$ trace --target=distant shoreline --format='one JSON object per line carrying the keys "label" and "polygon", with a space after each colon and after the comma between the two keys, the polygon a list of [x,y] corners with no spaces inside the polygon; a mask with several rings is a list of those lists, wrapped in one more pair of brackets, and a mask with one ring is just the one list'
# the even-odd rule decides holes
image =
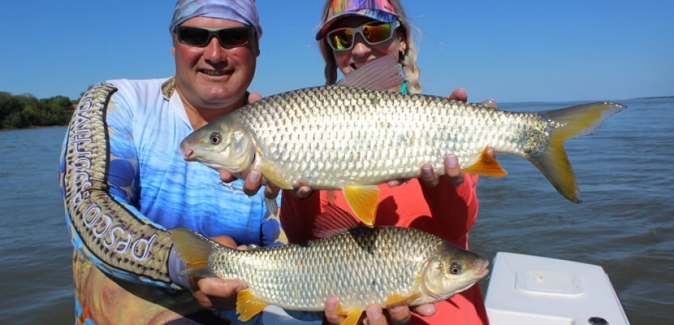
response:
{"label": "distant shoreline", "polygon": [[5,131],[25,130],[34,129],[53,128],[65,127],[69,126],[67,124],[65,125],[59,125],[39,126],[31,126],[23,128],[0,128],[0,132]]}
{"label": "distant shoreline", "polygon": [[646,99],[670,99],[674,98],[674,96],[653,96],[651,97],[642,97],[632,98],[635,99],[641,100]]}

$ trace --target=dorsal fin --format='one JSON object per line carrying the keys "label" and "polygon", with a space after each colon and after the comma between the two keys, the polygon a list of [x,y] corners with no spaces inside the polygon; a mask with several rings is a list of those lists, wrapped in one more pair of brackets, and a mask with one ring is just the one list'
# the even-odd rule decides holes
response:
{"label": "dorsal fin", "polygon": [[333,204],[328,204],[324,211],[315,218],[314,225],[313,235],[319,238],[326,238],[339,233],[362,226],[349,212],[348,212]]}
{"label": "dorsal fin", "polygon": [[349,73],[337,83],[337,85],[344,86],[367,88],[367,89],[384,91],[395,87],[401,85],[404,80],[401,74],[401,68],[393,56],[388,55],[374,60]]}

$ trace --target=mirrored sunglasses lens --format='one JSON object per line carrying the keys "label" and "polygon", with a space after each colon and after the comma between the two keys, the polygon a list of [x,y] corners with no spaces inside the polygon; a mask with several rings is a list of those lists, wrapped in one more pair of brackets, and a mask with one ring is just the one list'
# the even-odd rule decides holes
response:
{"label": "mirrored sunglasses lens", "polygon": [[345,50],[351,47],[353,42],[353,32],[349,29],[344,29],[340,30],[336,30],[330,33],[328,36],[329,41],[334,50]]}
{"label": "mirrored sunglasses lens", "polygon": [[179,27],[177,36],[179,41],[186,44],[196,46],[202,46],[208,43],[209,39],[209,31],[201,28],[192,27],[184,26]]}
{"label": "mirrored sunglasses lens", "polygon": [[218,36],[221,46],[226,48],[230,48],[240,46],[247,44],[250,40],[252,33],[250,29],[245,27],[243,28],[232,28],[222,29],[218,31]]}
{"label": "mirrored sunglasses lens", "polygon": [[389,40],[392,34],[391,31],[391,24],[387,23],[380,24],[379,22],[375,24],[368,24],[362,26],[362,33],[365,39],[371,44],[383,42]]}

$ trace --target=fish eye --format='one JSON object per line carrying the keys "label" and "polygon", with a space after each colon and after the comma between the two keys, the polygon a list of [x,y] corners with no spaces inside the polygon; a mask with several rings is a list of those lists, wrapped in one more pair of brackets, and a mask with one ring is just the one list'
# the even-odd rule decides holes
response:
{"label": "fish eye", "polygon": [[452,262],[452,263],[449,268],[450,273],[455,275],[459,273],[461,270],[461,266],[460,264],[456,262]]}
{"label": "fish eye", "polygon": [[209,137],[210,143],[214,145],[216,145],[220,143],[222,139],[220,133],[214,132]]}

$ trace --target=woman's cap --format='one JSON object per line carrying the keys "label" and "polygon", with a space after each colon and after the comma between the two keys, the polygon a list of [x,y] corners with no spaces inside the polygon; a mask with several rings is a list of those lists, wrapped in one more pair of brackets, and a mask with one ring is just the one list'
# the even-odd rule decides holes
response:
{"label": "woman's cap", "polygon": [[396,12],[395,9],[388,0],[333,0],[330,5],[319,31],[316,36],[316,40],[323,38],[332,24],[339,19],[346,16],[361,16],[371,18],[382,22],[389,23],[396,21],[399,17]]}

